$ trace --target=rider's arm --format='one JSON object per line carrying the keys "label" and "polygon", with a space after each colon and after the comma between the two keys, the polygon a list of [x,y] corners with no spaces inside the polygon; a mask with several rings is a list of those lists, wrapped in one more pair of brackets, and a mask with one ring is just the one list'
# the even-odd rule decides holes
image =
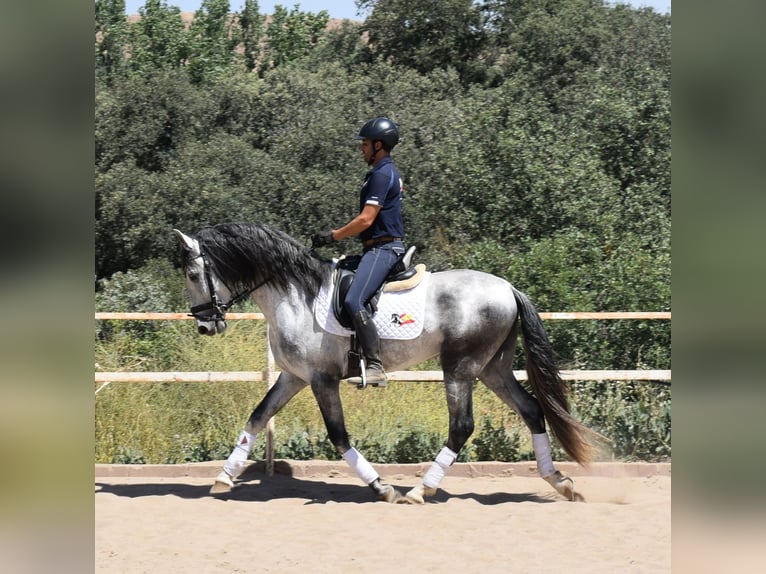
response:
{"label": "rider's arm", "polygon": [[366,204],[360,214],[341,228],[332,231],[332,235],[334,240],[338,241],[355,236],[362,232],[371,226],[381,209],[381,205]]}

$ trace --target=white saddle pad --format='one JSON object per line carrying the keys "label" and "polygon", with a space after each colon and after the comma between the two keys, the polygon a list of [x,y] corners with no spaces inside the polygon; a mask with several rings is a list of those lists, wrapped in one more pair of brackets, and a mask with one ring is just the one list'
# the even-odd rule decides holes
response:
{"label": "white saddle pad", "polygon": [[[422,331],[425,315],[425,302],[430,272],[426,272],[424,277],[420,284],[411,289],[397,292],[384,292],[378,302],[378,309],[373,318],[380,338],[405,340],[417,338]],[[319,326],[324,330],[336,335],[349,336],[354,332],[340,325],[333,313],[332,305],[334,290],[333,282],[328,285],[323,286],[315,302],[314,308],[315,318]]]}

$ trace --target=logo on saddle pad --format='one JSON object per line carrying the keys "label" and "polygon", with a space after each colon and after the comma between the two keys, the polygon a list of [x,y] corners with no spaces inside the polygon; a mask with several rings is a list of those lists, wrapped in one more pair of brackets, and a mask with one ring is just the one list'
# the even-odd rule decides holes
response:
{"label": "logo on saddle pad", "polygon": [[399,314],[393,313],[391,316],[391,323],[395,325],[402,326],[415,323],[415,317],[410,313],[406,312]]}

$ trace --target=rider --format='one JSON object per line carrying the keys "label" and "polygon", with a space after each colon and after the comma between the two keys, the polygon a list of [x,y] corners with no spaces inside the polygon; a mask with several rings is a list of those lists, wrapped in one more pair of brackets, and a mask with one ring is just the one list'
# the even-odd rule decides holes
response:
{"label": "rider", "polygon": [[371,169],[366,175],[360,191],[360,214],[345,225],[337,229],[316,234],[312,239],[312,247],[318,247],[358,235],[363,247],[363,254],[357,269],[355,278],[344,301],[344,307],[353,319],[354,328],[366,359],[365,364],[365,375],[368,383],[379,386],[385,386],[387,378],[380,359],[380,347],[377,329],[365,306],[367,302],[381,286],[389,272],[404,253],[404,227],[402,215],[403,182],[389,154],[399,140],[398,126],[388,117],[376,117],[363,124],[356,138],[360,143],[362,155]]}

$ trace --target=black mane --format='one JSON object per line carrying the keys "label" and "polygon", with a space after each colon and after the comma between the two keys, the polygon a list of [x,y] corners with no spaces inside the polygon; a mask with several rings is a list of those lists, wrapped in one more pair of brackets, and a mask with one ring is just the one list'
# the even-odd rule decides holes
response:
{"label": "black mane", "polygon": [[236,292],[244,291],[268,283],[283,291],[287,291],[289,283],[294,283],[305,290],[308,302],[315,299],[325,279],[329,277],[331,270],[330,262],[315,255],[310,249],[283,232],[264,225],[249,223],[225,223],[200,229],[194,236],[199,242],[219,278],[231,289]]}

